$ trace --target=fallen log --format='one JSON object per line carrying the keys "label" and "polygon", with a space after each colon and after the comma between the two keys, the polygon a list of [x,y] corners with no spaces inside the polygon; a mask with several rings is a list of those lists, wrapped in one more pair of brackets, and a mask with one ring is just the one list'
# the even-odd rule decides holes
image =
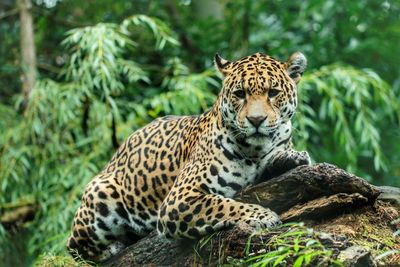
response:
{"label": "fallen log", "polygon": [[[236,266],[246,266],[255,257],[257,261],[266,253],[280,249],[276,242],[277,237],[292,245],[298,242],[297,247],[306,247],[306,242],[311,240],[319,246],[323,246],[325,251],[330,251],[328,257],[321,251],[319,256],[310,260],[326,262],[323,266],[334,265],[337,259],[345,263],[345,266],[389,266],[399,266],[400,256],[396,250],[400,250],[400,238],[394,234],[400,227],[400,206],[392,199],[399,199],[400,193],[396,188],[379,188],[368,183],[364,180],[331,164],[322,163],[311,166],[300,166],[277,177],[244,189],[238,195],[236,199],[243,202],[256,203],[274,210],[279,213],[283,222],[296,221],[303,221],[305,224],[284,225],[276,228],[255,233],[254,229],[241,225],[204,238],[199,241],[183,240],[168,240],[158,235],[155,231],[101,265],[108,266],[174,266],[221,265],[225,263]],[[285,266],[291,266],[297,258],[290,256],[283,259]],[[385,251],[395,251],[379,261],[373,258]],[[386,198],[390,196],[391,201],[387,202],[378,198],[382,190]],[[241,260],[246,257],[248,262]]]}
{"label": "fallen log", "polygon": [[34,216],[38,209],[38,205],[29,201],[24,202],[11,205],[6,205],[0,206],[0,223],[5,229],[18,231],[18,228],[25,223],[33,220]]}
{"label": "fallen log", "polygon": [[328,196],[339,193],[345,193],[350,194],[357,193],[365,197],[372,204],[379,194],[379,190],[375,186],[371,185],[364,180],[333,165],[325,163],[321,163],[313,166],[300,166],[277,177],[261,183],[257,185],[246,188],[239,195],[238,200],[249,203],[256,203],[266,207],[270,207],[278,213],[285,211],[294,206],[323,196]]}

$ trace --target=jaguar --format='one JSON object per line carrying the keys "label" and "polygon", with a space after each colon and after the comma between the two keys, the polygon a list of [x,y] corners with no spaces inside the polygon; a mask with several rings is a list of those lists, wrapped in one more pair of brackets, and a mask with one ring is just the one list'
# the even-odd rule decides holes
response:
{"label": "jaguar", "polygon": [[97,262],[107,259],[155,229],[168,238],[197,238],[231,226],[243,223],[255,228],[271,227],[280,223],[279,216],[270,209],[258,205],[239,202],[233,199],[237,192],[261,179],[264,173],[311,163],[307,151],[298,152],[293,149],[291,120],[297,107],[297,87],[308,62],[302,53],[296,52],[283,62],[262,53],[257,53],[235,61],[228,61],[216,54],[214,60],[216,68],[223,76],[222,88],[213,106],[203,114],[194,116],[169,116],[157,119],[130,135],[119,148],[105,168],[88,183],[83,194],[81,204],[74,217],[71,235],[67,242],[67,247],[73,255]]}

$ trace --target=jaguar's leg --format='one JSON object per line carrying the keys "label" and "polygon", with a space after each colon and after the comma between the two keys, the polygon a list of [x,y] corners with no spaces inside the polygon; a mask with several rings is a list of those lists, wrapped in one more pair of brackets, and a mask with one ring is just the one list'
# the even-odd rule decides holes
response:
{"label": "jaguar's leg", "polygon": [[120,236],[125,236],[127,232],[132,230],[130,226],[129,217],[120,199],[111,198],[111,195],[121,194],[116,186],[110,186],[109,179],[112,178],[112,174],[104,174],[98,176],[89,183],[82,197],[82,202],[75,215],[72,227],[72,233],[68,240],[67,247],[73,256],[81,257],[81,258],[98,262],[106,259],[122,250],[126,245],[121,240]]}
{"label": "jaguar's leg", "polygon": [[179,188],[174,188],[167,197],[160,209],[157,228],[160,233],[170,237],[184,237],[195,238],[203,235],[208,234],[226,227],[241,223],[245,223],[256,228],[269,227],[279,224],[280,222],[278,215],[274,212],[258,205],[242,203],[219,195],[211,194],[204,194],[195,189],[189,190],[184,195],[177,195],[180,191]]}
{"label": "jaguar's leg", "polygon": [[299,152],[292,149],[289,149],[275,155],[271,159],[271,163],[266,168],[262,176],[263,180],[274,177],[278,176],[296,167],[303,165],[311,165],[311,160],[308,152],[304,151]]}

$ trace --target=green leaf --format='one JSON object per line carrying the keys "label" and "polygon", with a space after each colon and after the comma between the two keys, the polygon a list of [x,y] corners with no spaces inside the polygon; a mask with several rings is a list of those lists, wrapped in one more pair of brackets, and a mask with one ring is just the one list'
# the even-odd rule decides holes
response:
{"label": "green leaf", "polygon": [[296,260],[293,265],[293,267],[301,267],[304,260],[304,257],[306,256],[299,256]]}

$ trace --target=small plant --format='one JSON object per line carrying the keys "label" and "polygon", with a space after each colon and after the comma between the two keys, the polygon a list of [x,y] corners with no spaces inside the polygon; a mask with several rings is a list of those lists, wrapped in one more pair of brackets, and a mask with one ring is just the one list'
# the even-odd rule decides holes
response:
{"label": "small plant", "polygon": [[93,267],[99,266],[94,263],[92,262],[85,261],[82,259],[74,259],[70,256],[59,256],[51,254],[46,253],[39,256],[34,265],[36,267],[88,267],[95,266]]}
{"label": "small plant", "polygon": [[[343,266],[340,262],[334,259],[332,250],[326,249],[322,243],[318,240],[319,235],[311,229],[306,227],[300,223],[288,223],[280,226],[274,229],[264,229],[253,234],[249,238],[245,248],[245,257],[241,260],[229,258],[228,262],[236,266],[249,266],[253,267],[278,266],[291,266],[295,267],[306,266]],[[260,237],[261,242],[253,243],[254,237]],[[253,251],[256,247],[257,251]]]}

